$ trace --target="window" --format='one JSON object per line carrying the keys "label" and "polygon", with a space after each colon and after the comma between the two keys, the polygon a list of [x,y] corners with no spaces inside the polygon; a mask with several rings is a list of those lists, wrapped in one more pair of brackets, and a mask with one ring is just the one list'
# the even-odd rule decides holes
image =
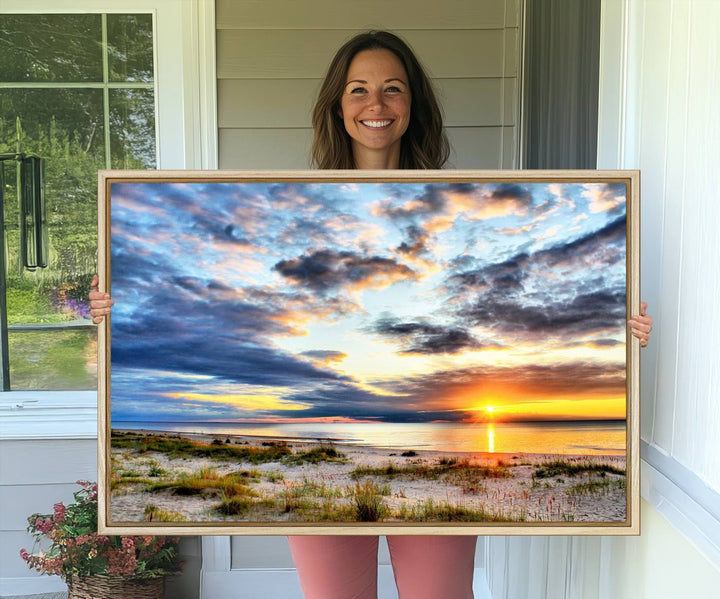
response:
{"label": "window", "polygon": [[[0,25],[0,151],[3,174],[5,271],[7,301],[9,381],[4,381],[6,389],[96,389],[96,330],[90,322],[86,300],[92,275],[97,271],[97,169],[155,168],[156,162],[154,47],[153,14],[16,14],[3,16]],[[49,249],[47,267],[30,270],[24,266],[20,250],[20,222],[16,155],[36,155],[44,159],[46,221]]]}

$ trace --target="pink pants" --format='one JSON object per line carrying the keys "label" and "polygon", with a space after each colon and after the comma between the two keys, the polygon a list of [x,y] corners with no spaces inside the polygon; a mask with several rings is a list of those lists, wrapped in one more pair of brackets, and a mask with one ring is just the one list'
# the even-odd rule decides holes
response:
{"label": "pink pants", "polygon": [[[299,576],[305,599],[377,599],[377,568],[378,536],[289,536],[288,541]],[[387,537],[394,574],[400,599],[473,599],[472,587],[474,568],[474,557],[477,538],[473,536],[391,536]]]}

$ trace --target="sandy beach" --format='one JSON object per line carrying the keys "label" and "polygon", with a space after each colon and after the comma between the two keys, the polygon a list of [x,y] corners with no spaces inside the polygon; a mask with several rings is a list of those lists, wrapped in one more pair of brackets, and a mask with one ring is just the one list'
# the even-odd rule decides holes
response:
{"label": "sandy beach", "polygon": [[398,522],[548,522],[608,523],[626,521],[626,466],[625,457],[515,453],[509,454],[385,449],[324,441],[162,432],[113,430],[110,513],[112,522]]}

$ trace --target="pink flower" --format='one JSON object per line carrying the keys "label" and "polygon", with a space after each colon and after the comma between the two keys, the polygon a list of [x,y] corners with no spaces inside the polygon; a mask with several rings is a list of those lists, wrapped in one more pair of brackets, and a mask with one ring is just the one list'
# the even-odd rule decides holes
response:
{"label": "pink flower", "polygon": [[20,555],[22,559],[26,562],[28,562],[30,557],[29,554],[26,549],[22,548],[20,551]]}
{"label": "pink flower", "polygon": [[122,549],[110,549],[108,552],[108,573],[116,575],[129,575],[134,573],[137,566],[137,561],[134,552]]}
{"label": "pink flower", "polygon": [[40,532],[44,534],[48,534],[53,527],[53,522],[49,520],[45,520],[39,517],[35,522],[35,528]]}
{"label": "pink flower", "polygon": [[54,518],[55,522],[59,522],[64,520],[66,515],[66,508],[62,502],[54,504]]}
{"label": "pink flower", "polygon": [[63,573],[63,566],[61,558],[57,557],[58,558],[47,558],[44,562],[43,567],[45,571],[49,574],[58,574],[58,575]]}
{"label": "pink flower", "polygon": [[133,538],[129,537],[123,537],[121,541],[122,547],[128,549],[134,549],[135,547],[135,543]]}

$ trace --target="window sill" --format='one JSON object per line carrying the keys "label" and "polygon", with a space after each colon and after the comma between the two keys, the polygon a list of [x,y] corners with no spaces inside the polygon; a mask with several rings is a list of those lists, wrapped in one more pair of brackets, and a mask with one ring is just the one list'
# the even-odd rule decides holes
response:
{"label": "window sill", "polygon": [[0,393],[0,440],[39,439],[97,439],[97,392],[93,391],[15,391]]}

